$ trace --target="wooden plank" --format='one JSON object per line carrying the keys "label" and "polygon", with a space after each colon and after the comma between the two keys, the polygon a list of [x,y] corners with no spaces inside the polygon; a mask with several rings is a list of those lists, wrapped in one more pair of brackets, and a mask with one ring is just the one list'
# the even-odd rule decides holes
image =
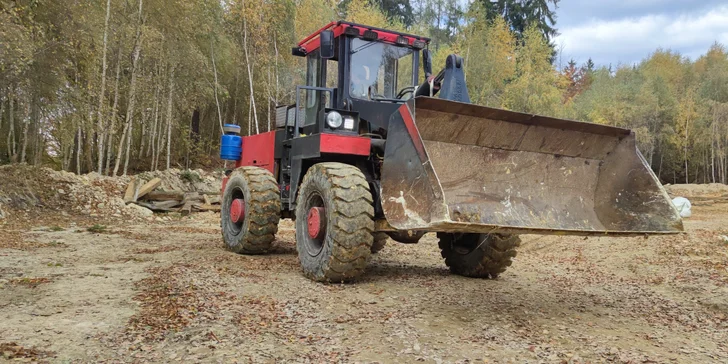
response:
{"label": "wooden plank", "polygon": [[202,201],[198,192],[188,192],[184,194],[184,197],[183,202],[195,202]]}
{"label": "wooden plank", "polygon": [[194,203],[193,208],[199,211],[210,211],[217,212],[221,211],[221,206],[219,205],[216,206],[208,204],[195,204]]}
{"label": "wooden plank", "polygon": [[180,191],[172,191],[168,192],[162,191],[152,191],[145,196],[145,200],[160,201],[168,201],[173,200],[180,201],[184,199],[185,193]]}
{"label": "wooden plank", "polygon": [[132,178],[126,189],[124,196],[124,202],[127,203],[136,202],[137,181],[136,178],[132,177]]}
{"label": "wooden plank", "polygon": [[215,195],[217,196],[208,196],[209,202],[208,204],[212,205],[219,204],[221,203],[221,199],[219,195]]}
{"label": "wooden plank", "polygon": [[162,201],[158,202],[135,202],[139,205],[147,208],[155,212],[168,212],[175,211],[177,206],[180,204],[180,201]]}
{"label": "wooden plank", "polygon": [[182,216],[187,216],[191,214],[193,202],[189,201],[187,201],[179,211],[180,212]]}
{"label": "wooden plank", "polygon": [[159,178],[154,178],[142,186],[137,194],[136,198],[138,199],[143,197],[154,190],[156,188],[161,184],[162,180]]}

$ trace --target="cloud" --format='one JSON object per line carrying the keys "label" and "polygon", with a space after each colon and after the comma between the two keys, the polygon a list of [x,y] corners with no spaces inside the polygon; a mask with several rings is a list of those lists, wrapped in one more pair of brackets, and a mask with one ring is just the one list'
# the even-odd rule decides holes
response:
{"label": "cloud", "polygon": [[633,64],[638,62],[658,48],[668,49],[679,52],[685,56],[695,59],[706,52],[713,42],[717,41],[728,45],[728,5],[721,5],[690,13],[674,14],[673,12],[607,20],[592,19],[584,23],[563,27],[560,31],[561,35],[555,38],[556,45],[563,47],[562,58],[566,60],[573,58],[581,63],[590,57],[599,65]]}

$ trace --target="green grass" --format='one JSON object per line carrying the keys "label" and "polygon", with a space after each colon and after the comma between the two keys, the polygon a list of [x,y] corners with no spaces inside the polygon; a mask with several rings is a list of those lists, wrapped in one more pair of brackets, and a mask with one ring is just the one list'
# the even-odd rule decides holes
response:
{"label": "green grass", "polygon": [[96,224],[92,226],[87,228],[87,231],[93,233],[103,233],[107,232],[107,227],[104,225]]}
{"label": "green grass", "polygon": [[181,172],[180,177],[181,179],[186,181],[190,183],[195,183],[200,182],[203,180],[202,179],[198,173],[190,170],[185,170]]}
{"label": "green grass", "polygon": [[66,230],[65,229],[59,226],[54,226],[50,228],[50,231],[57,232],[62,231]]}

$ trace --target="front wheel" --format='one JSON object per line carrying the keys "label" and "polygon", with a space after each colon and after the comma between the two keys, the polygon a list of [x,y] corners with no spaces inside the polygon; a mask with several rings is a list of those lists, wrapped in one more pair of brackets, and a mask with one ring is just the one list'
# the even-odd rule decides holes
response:
{"label": "front wheel", "polygon": [[512,264],[512,260],[516,255],[516,249],[520,244],[520,238],[515,235],[485,234],[464,234],[438,233],[440,251],[452,273],[468,277],[481,278],[495,278]]}
{"label": "front wheel", "polygon": [[299,192],[296,209],[296,242],[299,259],[305,275],[315,281],[334,282],[350,281],[363,273],[370,257],[373,240],[372,233],[374,229],[373,212],[373,201],[368,182],[360,170],[356,167],[340,163],[320,163],[311,167],[304,177]]}

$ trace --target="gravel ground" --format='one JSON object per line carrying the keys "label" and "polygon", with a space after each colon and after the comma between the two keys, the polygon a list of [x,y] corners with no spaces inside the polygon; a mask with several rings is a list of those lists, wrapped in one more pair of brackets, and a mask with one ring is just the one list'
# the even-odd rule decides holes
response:
{"label": "gravel ground", "polygon": [[497,280],[474,280],[451,275],[440,258],[434,235],[428,234],[419,245],[409,246],[392,243],[372,259],[367,274],[354,285],[327,285],[311,282],[300,275],[291,222],[283,221],[274,253],[266,256],[242,256],[227,252],[221,246],[218,214],[208,213],[136,223],[109,221],[90,232],[86,229],[100,221],[53,215],[32,223],[16,220],[0,225],[0,360],[16,359],[58,362],[383,362],[479,363],[510,362],[662,362],[707,363],[728,362],[728,241],[728,204],[694,207],[694,217],[686,220],[687,235],[640,238],[591,238],[523,236],[523,244],[512,267]]}

